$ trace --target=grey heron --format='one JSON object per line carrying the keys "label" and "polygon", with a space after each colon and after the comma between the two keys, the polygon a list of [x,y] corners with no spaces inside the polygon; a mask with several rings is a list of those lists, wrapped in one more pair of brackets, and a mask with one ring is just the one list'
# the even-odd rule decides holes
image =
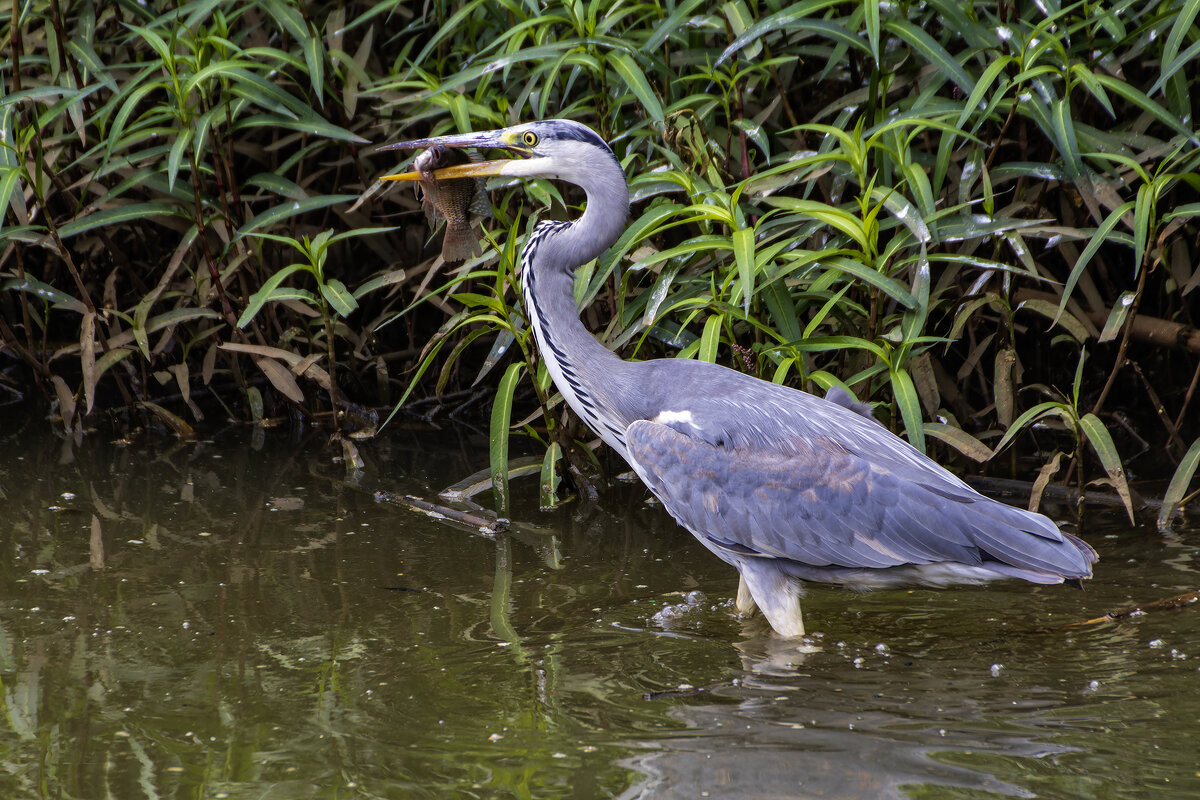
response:
{"label": "grey heron", "polygon": [[[704,361],[674,359],[626,362],[598,342],[582,324],[572,291],[576,268],[599,256],[623,233],[630,201],[624,172],[606,141],[585,125],[560,118],[494,130],[399,142],[383,149],[468,148],[503,150],[517,158],[461,164],[434,172],[437,180],[491,176],[559,179],[583,188],[586,208],[576,220],[539,222],[527,237],[519,268],[524,307],[540,353],[557,388],[575,413],[627,462],[665,508],[710,551],[740,572],[736,609],[746,615],[757,607],[778,635],[794,637],[804,634],[800,602],[803,581],[819,581],[860,588],[912,585],[976,584],[1003,577],[1050,585],[1089,578],[1097,553],[1081,539],[1063,532],[1046,517],[987,498],[878,423],[845,391],[822,398]],[[388,179],[415,180],[418,173],[403,173]]]}

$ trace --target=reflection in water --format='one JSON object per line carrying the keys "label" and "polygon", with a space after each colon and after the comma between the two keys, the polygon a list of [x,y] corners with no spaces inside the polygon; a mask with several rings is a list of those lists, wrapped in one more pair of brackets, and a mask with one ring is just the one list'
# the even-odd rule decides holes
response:
{"label": "reflection in water", "polygon": [[654,743],[655,752],[629,759],[625,763],[648,776],[623,794],[621,798],[776,798],[799,797],[834,798],[907,798],[912,787],[954,787],[1008,796],[1033,797],[1031,792],[982,772],[936,761],[937,750],[954,750],[1036,758],[1046,755],[1048,746],[1011,734],[994,743],[987,735],[971,736],[967,731],[891,730],[902,721],[886,714],[832,714],[806,723],[763,720],[762,705],[750,702],[733,714],[719,706],[683,709],[677,715],[689,725],[714,734]]}
{"label": "reflection in water", "polygon": [[[807,605],[815,635],[801,648],[766,636],[763,622],[734,620],[728,600],[735,588],[723,569],[631,485],[609,495],[601,507],[538,513],[534,486],[516,516],[538,525],[494,540],[388,507],[339,482],[344,473],[323,433],[297,440],[278,430],[247,443],[237,431],[201,444],[149,438],[126,446],[89,438],[78,446],[23,429],[6,433],[0,455],[0,679],[5,711],[0,737],[0,797],[134,798],[474,797],[961,797],[1192,797],[1198,791],[1193,740],[1200,732],[1200,649],[1193,608],[1069,632],[1043,630],[1121,604],[1196,588],[1196,537],[1178,536],[1166,545],[1117,529],[1088,535],[1105,558],[1087,593],[999,584],[987,589],[853,594],[814,586]],[[427,496],[485,465],[487,443],[480,437],[397,431],[362,446],[367,484]],[[687,687],[717,686],[710,692],[643,695]]]}
{"label": "reflection in water", "polygon": [[983,770],[941,760],[941,754],[966,753],[1016,758],[1046,758],[1075,749],[1050,742],[1045,732],[1062,722],[1045,710],[1032,711],[1027,719],[989,728],[976,706],[935,706],[927,700],[938,696],[939,681],[925,674],[905,680],[903,700],[891,695],[880,682],[836,683],[817,666],[799,682],[795,678],[811,654],[782,646],[778,640],[762,639],[741,642],[744,677],[736,691],[718,690],[735,704],[684,706],[669,712],[687,726],[690,735],[648,743],[649,752],[624,762],[647,776],[620,796],[624,798],[745,797],[906,798],[913,787],[963,789],[1017,797],[1034,797],[1031,792]]}

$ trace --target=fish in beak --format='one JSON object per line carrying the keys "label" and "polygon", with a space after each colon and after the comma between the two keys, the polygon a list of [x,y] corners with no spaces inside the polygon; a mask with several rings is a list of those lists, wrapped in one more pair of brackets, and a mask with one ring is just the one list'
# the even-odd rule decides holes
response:
{"label": "fish in beak", "polygon": [[465,154],[464,149],[502,149],[520,155],[530,155],[530,149],[522,146],[516,134],[506,130],[446,136],[401,142],[383,146],[380,150],[421,149],[413,163],[413,171],[384,176],[380,180],[417,181],[422,188],[422,201],[431,226],[436,224],[438,216],[446,220],[446,229],[442,249],[443,259],[449,263],[464,261],[479,255],[478,235],[472,229],[483,219],[492,215],[484,184],[484,177],[504,174],[504,168],[513,165],[512,160],[483,161],[477,156]]}
{"label": "fish in beak", "polygon": [[435,175],[439,167],[456,166],[478,162],[478,157],[460,150],[452,150],[440,145],[434,145],[418,153],[413,165],[420,178],[422,201],[430,227],[436,227],[439,218],[444,219],[446,224],[442,245],[442,257],[448,263],[459,263],[480,255],[479,234],[475,229],[483,219],[491,217],[491,207],[485,188],[485,179],[481,177],[443,177],[439,180]]}

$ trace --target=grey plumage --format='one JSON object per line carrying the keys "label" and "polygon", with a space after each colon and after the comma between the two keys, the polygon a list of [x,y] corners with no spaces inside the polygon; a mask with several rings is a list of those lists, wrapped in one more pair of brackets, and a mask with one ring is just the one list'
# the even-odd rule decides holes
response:
{"label": "grey plumage", "polygon": [[774,629],[785,637],[803,634],[798,581],[821,581],[866,588],[909,583],[940,586],[1010,577],[1046,584],[1090,577],[1096,551],[1078,538],[1062,533],[1048,518],[986,498],[873,420],[869,406],[839,388],[824,399],[708,363],[673,359],[625,363],[597,342],[582,325],[573,298],[573,269],[602,253],[624,230],[629,195],[622,169],[606,144],[587,127],[565,120],[551,120],[490,132],[403,143],[394,146],[500,147],[524,159],[484,163],[481,171],[455,173],[559,178],[582,187],[588,197],[583,216],[570,222],[539,222],[527,240],[521,267],[525,306],[540,351],[552,378],[568,403],[596,433],[626,459],[666,509],[706,547],[741,573],[738,610],[760,608]]}

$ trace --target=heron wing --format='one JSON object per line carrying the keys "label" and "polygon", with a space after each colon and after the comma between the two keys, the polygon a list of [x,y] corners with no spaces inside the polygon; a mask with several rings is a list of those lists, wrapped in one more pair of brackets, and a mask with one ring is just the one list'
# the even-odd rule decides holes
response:
{"label": "heron wing", "polygon": [[871,414],[870,406],[837,387],[825,399],[796,389],[763,381],[716,364],[683,359],[661,359],[632,365],[642,374],[639,388],[647,397],[644,406],[626,410],[627,419],[646,418],[669,425],[674,429],[717,446],[757,453],[802,454],[820,441],[863,456],[881,468],[951,491],[972,491],[963,482],[886,429]]}
{"label": "heron wing", "polygon": [[839,437],[807,435],[779,449],[713,443],[672,425],[642,419],[629,426],[625,434],[629,455],[639,476],[679,522],[711,546],[737,556],[780,558],[820,567],[877,568],[949,562],[971,565],[997,561],[1025,569],[1075,576],[1090,574],[1089,559],[1047,519],[985,498],[961,484],[922,479],[922,474],[907,475],[849,450]]}

